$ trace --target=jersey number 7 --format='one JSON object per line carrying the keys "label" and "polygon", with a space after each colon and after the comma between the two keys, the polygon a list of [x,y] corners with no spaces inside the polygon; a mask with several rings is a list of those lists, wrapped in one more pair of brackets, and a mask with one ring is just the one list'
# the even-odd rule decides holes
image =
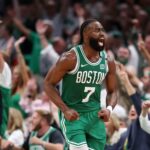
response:
{"label": "jersey number 7", "polygon": [[[87,96],[84,99],[82,99],[82,101],[84,103],[89,101],[90,96],[95,92],[95,87],[85,87],[84,92],[86,92],[87,93]],[[87,92],[88,92],[88,93]]]}

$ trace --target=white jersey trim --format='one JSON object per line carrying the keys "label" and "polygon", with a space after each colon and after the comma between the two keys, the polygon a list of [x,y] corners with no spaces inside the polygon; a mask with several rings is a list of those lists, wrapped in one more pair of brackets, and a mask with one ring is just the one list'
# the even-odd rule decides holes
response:
{"label": "white jersey trim", "polygon": [[70,51],[74,51],[76,55],[77,59],[76,65],[74,69],[68,72],[68,74],[74,74],[78,71],[80,63],[80,60],[79,55],[77,51],[78,50],[73,49]]}
{"label": "white jersey trim", "polygon": [[88,144],[80,145],[82,146],[77,146],[70,144],[69,146],[70,150],[89,150],[88,146],[86,145]]}
{"label": "white jersey trim", "polygon": [[85,142],[77,143],[74,142],[69,140],[67,137],[66,133],[67,131],[67,129],[65,125],[65,119],[63,114],[62,113],[62,117],[60,122],[62,127],[63,134],[65,138],[67,143],[70,145],[70,144],[75,146],[78,147],[83,146],[81,145],[86,145],[87,144],[85,140]]}
{"label": "white jersey trim", "polygon": [[80,49],[83,56],[86,62],[91,65],[94,66],[98,65],[101,61],[102,59],[100,57],[98,61],[94,63],[88,60],[88,59],[85,54],[83,50],[83,48],[84,47],[80,46]]}

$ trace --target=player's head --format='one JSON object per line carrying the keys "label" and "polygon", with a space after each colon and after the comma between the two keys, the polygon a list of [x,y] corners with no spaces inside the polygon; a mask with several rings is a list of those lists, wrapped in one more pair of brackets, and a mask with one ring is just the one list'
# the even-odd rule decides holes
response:
{"label": "player's head", "polygon": [[95,19],[90,19],[86,20],[81,26],[80,31],[80,44],[85,43],[87,44],[96,51],[100,51],[104,49],[105,43],[104,35],[104,31],[103,27],[99,21]]}

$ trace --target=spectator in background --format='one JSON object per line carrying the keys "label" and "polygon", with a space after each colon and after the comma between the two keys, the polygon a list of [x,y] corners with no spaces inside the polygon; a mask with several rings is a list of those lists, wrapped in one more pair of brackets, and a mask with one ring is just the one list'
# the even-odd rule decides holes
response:
{"label": "spectator in background", "polygon": [[19,104],[26,113],[28,116],[33,113],[32,105],[36,99],[40,91],[39,92],[39,88],[36,78],[32,77],[32,78],[28,80],[27,85],[26,85],[24,93],[21,95],[21,101],[20,99]]}
{"label": "spectator in background", "polygon": [[132,62],[129,62],[131,59],[130,60],[131,54],[130,50],[126,47],[121,46],[121,47],[118,48],[117,53],[117,60],[124,65],[125,65],[125,66],[127,70],[131,70],[136,74],[138,70],[137,71],[138,68],[137,67],[135,68],[136,67],[132,64],[130,63]]}
{"label": "spectator in background", "polygon": [[[124,134],[125,134],[127,130],[127,115],[124,108],[122,106],[118,105],[116,105],[115,108],[114,108],[110,118],[109,122],[104,123],[106,124],[107,138],[107,142],[105,150],[106,149],[111,147],[112,145],[112,148],[114,144],[118,143],[118,142],[120,139],[123,133]],[[119,148],[118,146],[117,148]]]}
{"label": "spectator in background", "polygon": [[13,28],[11,24],[6,20],[5,20],[1,23],[0,24],[0,51],[4,51],[9,57],[12,52],[13,45],[15,40],[12,34],[13,32]]}
{"label": "spectator in background", "polygon": [[63,150],[64,144],[64,140],[60,132],[55,128],[51,126],[52,122],[53,119],[51,114],[48,112],[44,110],[36,110],[32,115],[32,123],[31,127],[32,131],[30,135],[28,137],[23,146],[24,149],[27,150],[37,148],[35,149],[40,149]]}
{"label": "spectator in background", "polygon": [[55,37],[53,40],[53,46],[56,52],[60,55],[64,52],[67,46],[66,47],[66,43],[64,39],[60,37]]}
{"label": "spectator in background", "polygon": [[58,1],[52,0],[47,0],[49,1],[45,0],[43,2],[43,6],[46,13],[45,13],[44,17],[46,18],[54,21],[54,20],[58,13],[57,9],[58,3]]}
{"label": "spectator in background", "polygon": [[114,109],[113,112],[117,117],[119,120],[119,126],[120,126],[119,130],[119,134],[125,132],[126,131],[128,126],[127,123],[128,118],[126,109],[122,106],[118,104],[117,104]]}
{"label": "spectator in background", "polygon": [[10,95],[11,93],[11,72],[9,67],[7,63],[4,61],[3,56],[0,51],[0,135],[3,139],[5,137],[4,134],[7,128],[9,112]]}
{"label": "spectator in background", "polygon": [[21,107],[19,103],[21,98],[21,95],[24,93],[25,89],[25,88],[30,77],[28,68],[27,67],[24,59],[19,46],[20,46],[20,44],[24,42],[25,38],[26,37],[22,37],[20,38],[15,42],[15,46],[17,54],[17,59],[18,63],[12,70],[12,94],[10,103],[10,107],[12,107],[18,109],[22,114],[24,118],[26,115],[24,111]]}
{"label": "spectator in background", "polygon": [[50,43],[49,42],[45,35],[46,33],[47,28],[44,23],[45,22],[39,21],[38,24],[39,28],[38,26],[38,33],[40,33],[41,39],[41,43],[43,46],[43,48],[40,55],[40,71],[42,76],[44,77],[47,73],[50,67],[52,67],[53,64],[56,63],[57,59],[58,61],[59,56],[57,52],[55,50],[52,44]]}
{"label": "spectator in background", "polygon": [[141,34],[139,34],[138,37],[138,43],[137,44],[140,51],[149,64],[150,64],[150,35],[146,35],[145,40],[143,39]]}
{"label": "spectator in background", "polygon": [[[141,112],[141,100],[139,95],[136,91],[134,87],[132,86],[131,82],[130,82],[124,67],[122,66],[120,66],[120,70],[117,71],[119,71],[118,74],[124,84],[126,90],[131,99],[134,106],[134,107],[132,106],[129,113],[129,119],[132,120],[132,121],[129,127],[128,128],[127,132],[124,132],[121,137],[119,141],[111,147],[109,147],[109,150],[121,150],[124,148],[130,150],[136,149],[137,150],[149,150],[150,144],[149,140],[150,136],[150,134],[148,134],[141,129],[139,121],[139,117]],[[139,142],[140,140],[140,144],[138,144]]]}
{"label": "spectator in background", "polygon": [[147,102],[143,102],[142,107],[142,111],[140,117],[140,122],[141,128],[145,131],[150,134],[150,124],[149,115],[150,101],[145,101]]}
{"label": "spectator in background", "polygon": [[119,137],[117,133],[119,130],[119,126],[120,128],[119,122],[120,124],[118,117],[114,114],[112,113],[108,122],[105,122],[106,127],[107,139],[107,144],[112,145],[116,143],[117,143],[118,139],[119,141],[120,135]]}
{"label": "spectator in background", "polygon": [[[43,40],[43,33],[44,35],[49,42],[51,40],[51,36],[53,31],[53,25],[52,21],[46,19],[44,20],[38,20],[35,25],[37,33],[33,31],[32,31],[25,26],[20,19],[15,16],[13,11],[9,10],[9,15],[11,18],[13,22],[20,31],[32,42],[32,46],[31,57],[29,62],[29,66],[34,74],[39,74],[40,72],[39,63],[40,65],[40,55],[42,48],[45,48],[45,46],[42,40]],[[35,61],[32,61],[33,60]]]}
{"label": "spectator in background", "polygon": [[100,17],[105,9],[105,7],[104,7],[102,2],[95,0],[89,0],[87,4],[86,2],[86,8],[93,17],[96,18]]}
{"label": "spectator in background", "polygon": [[146,34],[145,41],[145,47],[148,51],[150,54],[150,34],[148,34],[147,36]]}
{"label": "spectator in background", "polygon": [[148,20],[148,14],[145,10],[141,9],[138,11],[137,12],[135,15],[136,15],[136,19],[138,20],[138,24],[140,32],[146,33],[145,32],[145,28],[146,30],[145,26],[148,22],[149,18]]}
{"label": "spectator in background", "polygon": [[24,138],[23,123],[23,118],[21,114],[18,110],[11,108],[10,107],[9,113],[9,117],[8,126],[7,130],[5,134],[6,134],[6,140],[3,140],[2,143],[2,149],[7,149],[15,147],[13,146],[20,147],[21,147],[24,142]]}
{"label": "spectator in background", "polygon": [[146,100],[150,98],[150,85],[149,87],[150,79],[150,66],[149,68],[150,60],[150,50],[149,52],[150,48],[149,45],[150,41],[150,37],[148,34],[145,38],[145,40],[143,39],[141,34],[139,34],[138,37],[138,42],[137,44],[139,49],[141,53],[144,57],[143,56],[143,60],[141,60],[141,63],[143,63],[141,78],[141,79],[143,83],[144,87],[143,90],[144,88],[142,95],[143,93],[142,97],[143,96],[142,98]]}
{"label": "spectator in background", "polygon": [[117,52],[117,57],[118,61],[124,65],[127,65],[130,55],[130,52],[128,48],[122,46],[121,48],[120,46]]}

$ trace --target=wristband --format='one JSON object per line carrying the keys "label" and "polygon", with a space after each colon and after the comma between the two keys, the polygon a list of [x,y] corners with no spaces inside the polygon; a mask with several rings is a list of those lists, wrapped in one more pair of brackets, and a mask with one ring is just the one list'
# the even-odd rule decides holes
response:
{"label": "wristband", "polygon": [[107,106],[106,110],[107,108],[110,112],[110,114],[111,114],[113,110],[112,106],[108,105],[110,106]]}

